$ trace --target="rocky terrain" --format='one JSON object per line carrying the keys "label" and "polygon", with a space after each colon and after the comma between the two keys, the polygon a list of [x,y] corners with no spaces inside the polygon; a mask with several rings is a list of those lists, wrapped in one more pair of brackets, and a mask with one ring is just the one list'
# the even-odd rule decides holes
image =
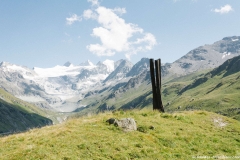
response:
{"label": "rocky terrain", "polygon": [[207,69],[212,69],[219,66],[220,65],[228,59],[232,58],[238,55],[240,55],[240,36],[234,36],[232,37],[226,37],[221,40],[209,45],[204,45],[192,50],[182,57],[174,62],[170,64],[170,63],[164,65],[163,68],[163,76],[167,77],[172,76],[186,75],[193,72],[202,70]]}

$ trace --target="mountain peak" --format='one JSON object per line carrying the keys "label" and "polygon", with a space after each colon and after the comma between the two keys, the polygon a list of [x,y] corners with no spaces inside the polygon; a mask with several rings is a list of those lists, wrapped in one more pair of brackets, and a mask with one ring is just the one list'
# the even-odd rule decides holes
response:
{"label": "mountain peak", "polygon": [[71,64],[68,60],[64,65],[64,66],[68,67],[72,65],[72,62]]}
{"label": "mountain peak", "polygon": [[94,64],[89,60],[86,61],[79,64],[81,66],[94,66]]}
{"label": "mountain peak", "polygon": [[11,63],[2,61],[0,64],[0,66],[6,66],[11,65]]}
{"label": "mountain peak", "polygon": [[149,70],[149,58],[143,58],[138,62],[137,62],[127,74],[126,76],[128,77],[132,77],[138,75],[139,75],[143,72]]}
{"label": "mountain peak", "polygon": [[[117,62],[117,63],[121,62],[114,70],[114,71],[110,73],[110,74],[103,82],[105,83],[110,80],[120,80],[125,77],[126,77],[126,75],[131,69],[133,65],[130,61],[126,60],[120,60],[118,61]],[[114,63],[115,65],[116,67],[116,62]]]}

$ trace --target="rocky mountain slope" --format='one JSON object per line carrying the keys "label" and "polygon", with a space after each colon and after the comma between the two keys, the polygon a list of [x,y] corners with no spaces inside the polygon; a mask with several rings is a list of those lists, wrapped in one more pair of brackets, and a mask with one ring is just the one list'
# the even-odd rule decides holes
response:
{"label": "rocky mountain slope", "polygon": [[[167,98],[169,93],[174,98],[168,99],[169,103],[168,110],[192,110],[192,109],[213,111],[220,114],[224,115],[240,120],[240,106],[239,108],[240,100],[240,91],[239,93],[240,85],[240,55],[224,62],[222,65],[205,74],[201,75],[201,74],[193,80],[189,81],[185,80],[184,84],[184,79],[167,84],[166,88],[163,91],[164,96]],[[175,86],[175,90],[172,89],[173,86]]]}
{"label": "rocky mountain slope", "polygon": [[[116,63],[115,67],[116,67],[113,72],[111,72],[107,78],[102,82],[104,83],[111,82],[115,81],[118,81],[126,77],[127,73],[131,70],[133,65],[130,61],[126,60],[122,60],[118,65]],[[118,82],[114,82],[116,83]]]}
{"label": "rocky mountain slope", "polygon": [[165,64],[163,67],[163,77],[168,77],[172,76],[174,77],[182,75],[186,75],[193,72],[202,70],[207,69],[212,69],[219,66],[220,65],[228,59],[232,58],[238,55],[240,55],[240,36],[235,36],[231,37],[226,37],[221,40],[214,43],[210,45],[204,45],[192,50],[182,57],[171,64]]}

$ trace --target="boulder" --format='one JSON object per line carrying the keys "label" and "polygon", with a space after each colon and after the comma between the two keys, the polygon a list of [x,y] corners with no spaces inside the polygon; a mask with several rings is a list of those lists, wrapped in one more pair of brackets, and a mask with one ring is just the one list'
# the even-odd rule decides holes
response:
{"label": "boulder", "polygon": [[119,120],[112,118],[111,118],[105,122],[108,122],[110,124],[114,124],[114,125],[123,129],[123,131],[130,132],[128,131],[133,131],[137,130],[137,126],[135,120],[132,118],[124,118]]}

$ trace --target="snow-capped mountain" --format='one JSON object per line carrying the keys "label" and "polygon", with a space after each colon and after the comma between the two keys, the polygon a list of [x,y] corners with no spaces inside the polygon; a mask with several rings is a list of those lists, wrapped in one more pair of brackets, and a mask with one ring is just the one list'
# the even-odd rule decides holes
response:
{"label": "snow-capped mountain", "polygon": [[98,86],[114,69],[114,61],[108,60],[100,62],[96,65],[89,61],[85,62],[80,65],[76,66],[67,61],[63,66],[57,66],[50,68],[41,68],[35,67],[32,69],[25,67],[5,62],[0,63],[0,79],[2,88],[3,88],[17,97],[26,101],[33,102],[44,108],[50,108],[50,106],[55,109],[62,111],[71,111],[72,107],[67,106],[68,109],[60,109],[62,105],[66,104],[66,100],[80,94],[85,95],[83,94],[95,86]]}
{"label": "snow-capped mountain", "polygon": [[94,64],[89,60],[86,61],[81,63],[80,62],[79,66],[94,66]]}
{"label": "snow-capped mountain", "polygon": [[126,75],[131,69],[133,65],[130,61],[126,60],[120,60],[116,62],[120,62],[119,64],[115,64],[115,68],[116,67],[114,71],[110,73],[108,77],[103,81],[104,83],[112,81],[118,81],[126,77]]}
{"label": "snow-capped mountain", "polygon": [[149,59],[147,58],[143,58],[138,62],[137,62],[127,74],[126,76],[129,77],[133,77],[138,75],[142,73],[143,72],[145,72],[149,70]]}

